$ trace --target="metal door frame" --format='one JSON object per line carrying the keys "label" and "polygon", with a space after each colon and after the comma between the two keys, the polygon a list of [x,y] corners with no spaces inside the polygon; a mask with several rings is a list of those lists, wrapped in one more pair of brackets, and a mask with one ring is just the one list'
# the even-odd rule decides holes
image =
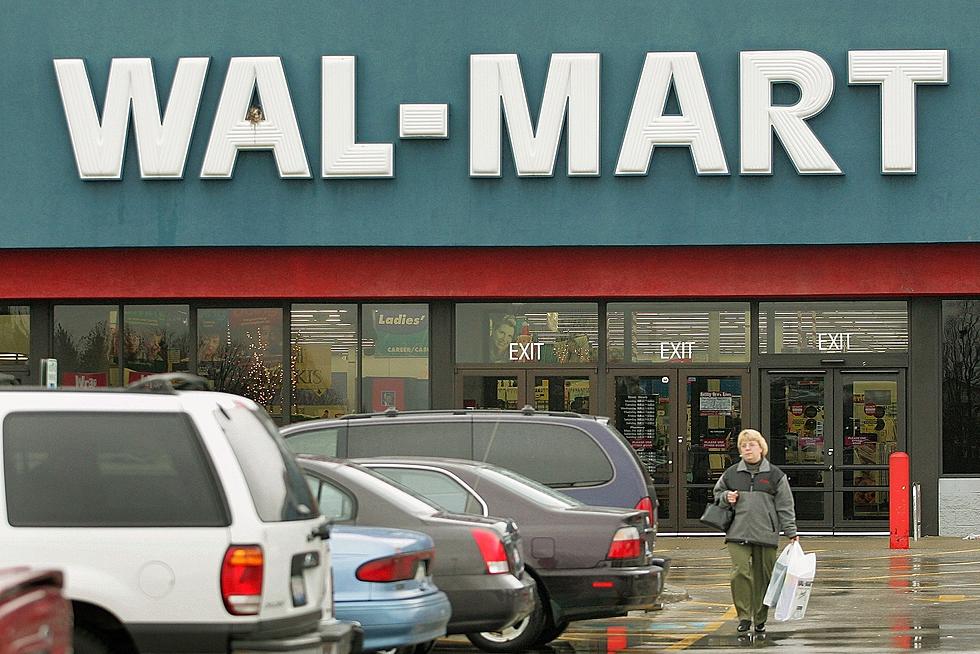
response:
{"label": "metal door frame", "polygon": [[[678,406],[679,390],[679,369],[675,368],[656,369],[646,368],[618,368],[607,370],[608,379],[606,393],[606,405],[610,418],[615,426],[617,416],[616,395],[616,381],[618,377],[668,377],[668,391],[671,402],[669,411],[667,441],[668,471],[658,476],[668,480],[666,486],[669,491],[668,496],[670,504],[668,508],[668,518],[664,519],[662,515],[658,516],[658,533],[673,533],[679,531],[679,512],[680,500],[679,493],[683,477],[680,464],[680,441],[679,430],[680,410]],[[659,490],[660,484],[654,472],[648,471],[654,479]]]}
{"label": "metal door frame", "polygon": [[[691,437],[686,419],[687,395],[687,377],[695,376],[708,377],[738,377],[741,381],[741,421],[745,426],[752,403],[752,391],[749,372],[746,368],[692,367],[685,366],[668,368],[609,368],[606,399],[610,415],[615,419],[616,377],[670,377],[669,386],[671,398],[667,453],[672,467],[665,476],[669,481],[671,504],[668,519],[659,525],[659,532],[669,534],[703,534],[706,529],[697,519],[704,507],[698,506],[695,517],[688,517],[687,496],[688,453]],[[690,484],[695,488],[705,486]]]}
{"label": "metal door frame", "polygon": [[868,520],[844,519],[843,493],[858,490],[888,490],[888,483],[874,487],[844,485],[844,475],[845,471],[866,470],[888,470],[887,463],[873,466],[852,464],[844,464],[843,394],[843,387],[848,380],[864,380],[875,377],[893,379],[896,383],[897,401],[902,409],[896,414],[896,451],[908,452],[908,443],[906,429],[908,407],[906,395],[905,371],[901,369],[842,369],[833,371],[835,411],[834,422],[834,440],[835,450],[833,464],[834,523],[833,527],[835,532],[851,533],[855,531],[872,531],[876,533],[889,533],[889,521],[887,517],[881,520]]}
{"label": "metal door frame", "polygon": [[534,376],[563,377],[587,377],[589,381],[590,393],[590,410],[594,415],[598,408],[598,378],[597,369],[593,367],[580,368],[528,367],[515,368],[487,367],[459,367],[455,368],[454,391],[454,405],[461,407],[463,399],[464,377],[471,376],[496,377],[511,377],[516,378],[518,393],[517,405],[519,409],[525,406],[534,406],[533,390]]}
{"label": "metal door frame", "polygon": [[887,470],[887,464],[873,466],[844,464],[843,389],[848,380],[858,380],[879,376],[893,378],[897,384],[897,399],[901,407],[896,417],[896,451],[908,452],[907,420],[908,410],[906,382],[906,370],[902,368],[874,368],[844,369],[836,368],[788,369],[768,368],[761,371],[762,412],[761,416],[764,433],[768,439],[772,431],[770,381],[774,376],[822,376],[824,381],[824,426],[832,431],[824,437],[824,464],[807,466],[778,464],[787,474],[792,485],[793,470],[819,470],[823,472],[825,486],[824,517],[823,521],[797,521],[802,533],[827,534],[845,533],[852,534],[888,534],[888,519],[864,521],[844,518],[843,493],[858,490],[887,490],[887,485],[871,487],[844,486],[844,472],[856,470]]}
{"label": "metal door frame", "polygon": [[[761,418],[762,432],[767,441],[772,446],[771,401],[770,382],[773,377],[792,377],[803,378],[820,376],[823,380],[824,423],[823,462],[819,464],[776,464],[786,473],[792,487],[796,471],[820,471],[824,488],[812,487],[802,487],[815,492],[822,492],[824,496],[823,509],[823,519],[819,521],[797,521],[798,529],[804,533],[831,534],[833,530],[834,518],[834,506],[836,498],[833,482],[833,462],[835,438],[833,420],[836,413],[834,401],[835,395],[833,370],[826,368],[812,369],[763,369],[760,388],[762,400]],[[826,414],[831,406],[829,420]],[[832,432],[828,439],[827,429]]]}

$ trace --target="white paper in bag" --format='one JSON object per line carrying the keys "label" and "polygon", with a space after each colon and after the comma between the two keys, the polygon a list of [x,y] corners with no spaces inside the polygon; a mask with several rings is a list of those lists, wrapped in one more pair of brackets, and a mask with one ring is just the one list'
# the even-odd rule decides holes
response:
{"label": "white paper in bag", "polygon": [[815,574],[816,558],[814,553],[802,554],[802,547],[798,552],[794,549],[791,553],[782,587],[776,604],[774,617],[776,621],[800,620],[804,617],[808,603]]}

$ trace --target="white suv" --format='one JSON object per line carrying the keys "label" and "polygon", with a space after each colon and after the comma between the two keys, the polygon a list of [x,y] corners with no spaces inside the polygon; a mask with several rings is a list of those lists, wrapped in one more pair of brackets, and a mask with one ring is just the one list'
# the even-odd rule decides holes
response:
{"label": "white suv", "polygon": [[0,387],[0,558],[4,565],[31,565],[61,568],[65,573],[65,592],[75,611],[75,654],[151,652],[273,652],[348,654],[354,637],[351,625],[333,621],[326,525],[297,466],[264,411],[249,399],[219,393],[175,390],[166,382],[159,392],[53,390]]}

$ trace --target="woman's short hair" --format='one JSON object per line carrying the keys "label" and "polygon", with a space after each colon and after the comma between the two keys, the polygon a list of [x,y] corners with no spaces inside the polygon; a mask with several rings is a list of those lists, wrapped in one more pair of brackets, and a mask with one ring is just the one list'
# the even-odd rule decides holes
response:
{"label": "woman's short hair", "polygon": [[739,433],[737,443],[740,450],[744,442],[753,441],[758,442],[762,450],[762,456],[767,458],[768,452],[768,445],[765,439],[761,433],[754,429],[744,429]]}

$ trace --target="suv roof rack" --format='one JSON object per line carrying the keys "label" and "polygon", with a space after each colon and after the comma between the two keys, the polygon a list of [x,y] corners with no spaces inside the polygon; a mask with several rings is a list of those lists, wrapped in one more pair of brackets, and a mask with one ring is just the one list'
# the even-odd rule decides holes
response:
{"label": "suv roof rack", "polygon": [[567,411],[559,411],[537,410],[530,405],[526,405],[520,409],[482,409],[468,408],[446,409],[428,409],[400,411],[393,407],[389,407],[385,411],[379,412],[353,413],[333,418],[338,420],[363,419],[382,417],[414,416],[486,414],[521,415],[539,415],[557,417],[584,418],[589,419],[599,419],[591,414],[583,414]]}
{"label": "suv roof rack", "polygon": [[200,376],[188,373],[178,372],[149,375],[131,383],[125,387],[127,391],[138,392],[162,392],[175,394],[179,390],[212,390],[210,381]]}

